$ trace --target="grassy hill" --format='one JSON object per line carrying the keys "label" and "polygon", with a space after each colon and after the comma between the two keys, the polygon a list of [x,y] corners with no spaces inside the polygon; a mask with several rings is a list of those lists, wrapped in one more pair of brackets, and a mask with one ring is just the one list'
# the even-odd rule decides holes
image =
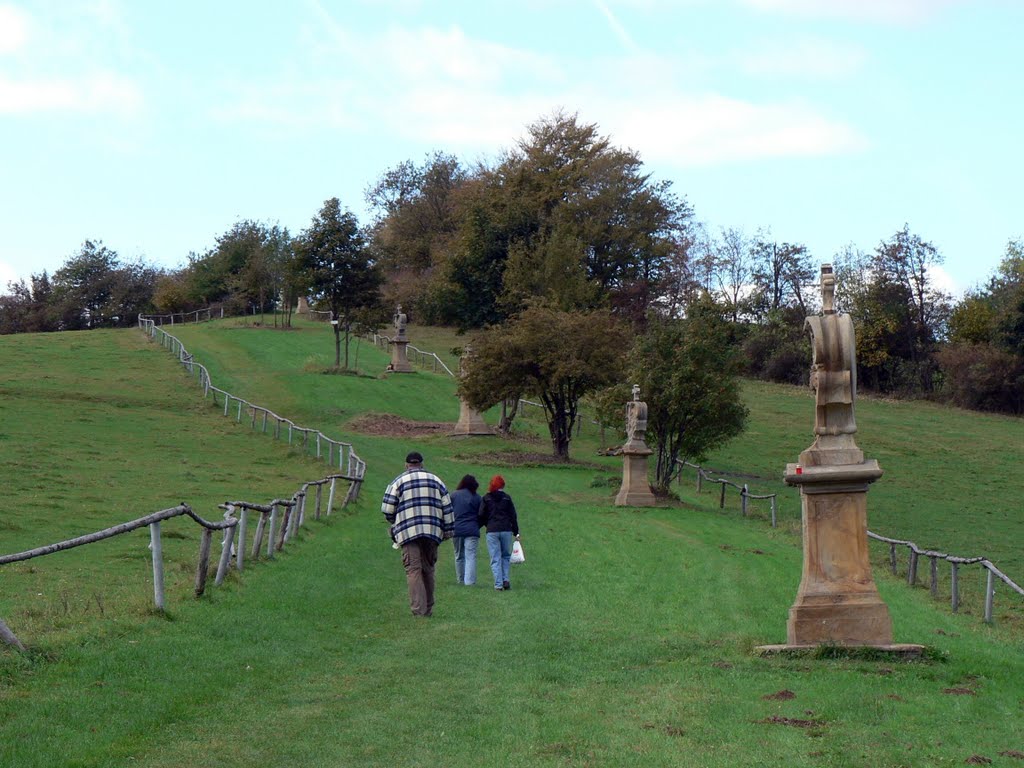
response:
{"label": "grassy hill", "polygon": [[[170,589],[167,618],[149,612],[148,554],[142,534],[0,569],[0,614],[31,648],[27,655],[0,650],[0,766],[252,766],[506,766],[855,766],[960,764],[978,754],[1003,765],[1018,764],[1024,667],[1012,596],[1000,591],[996,626],[959,615],[876,567],[878,586],[893,615],[897,641],[928,644],[926,661],[758,658],[753,646],[781,641],[800,573],[797,497],[777,481],[783,467],[810,441],[811,402],[799,389],[749,384],[749,431],[708,463],[717,470],[746,475],[752,490],[785,492],[780,530],[767,528],[762,511],[746,521],[685,482],[678,504],[645,511],[612,507],[620,463],[594,455],[600,436],[585,428],[569,466],[535,462],[549,447],[538,423],[524,424],[522,440],[454,440],[437,431],[421,436],[359,433],[354,425],[389,424],[371,414],[394,414],[415,421],[454,421],[458,411],[451,378],[424,373],[383,378],[386,355],[362,341],[358,377],[319,373],[331,352],[329,331],[313,324],[286,333],[221,323],[174,329],[222,387],[354,444],[370,465],[363,497],[343,514],[309,525],[275,562],[256,564],[197,602],[187,596],[199,533],[186,525],[167,542],[181,575]],[[6,508],[0,519],[0,552],[29,548],[186,501],[212,518],[216,504],[231,497],[265,501],[323,473],[323,466],[206,406],[170,356],[136,331],[7,337],[0,351],[0,456],[6,469]],[[966,554],[984,553],[1015,576],[1019,525],[1021,422],[917,405],[861,401],[858,442],[888,472],[868,496],[871,528]],[[437,613],[429,622],[409,617],[402,569],[379,516],[379,494],[413,446],[452,484],[462,473],[504,474],[520,511],[528,562],[515,567],[511,592],[455,586],[450,552],[442,550]],[[409,329],[414,344],[430,350],[425,329]]]}

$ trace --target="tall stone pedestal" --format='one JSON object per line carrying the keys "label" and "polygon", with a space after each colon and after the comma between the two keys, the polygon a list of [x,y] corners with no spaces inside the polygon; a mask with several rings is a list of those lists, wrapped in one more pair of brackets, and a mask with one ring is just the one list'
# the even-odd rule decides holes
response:
{"label": "tall stone pedestal", "polygon": [[883,475],[877,461],[870,460],[855,464],[841,464],[822,466],[787,465],[785,481],[801,489],[803,540],[803,566],[801,582],[787,622],[787,645],[806,646],[826,643],[844,646],[892,646],[892,624],[888,609],[879,595],[871,573],[867,534],[866,501],[868,485]]}
{"label": "tall stone pedestal", "polygon": [[460,398],[460,413],[458,421],[450,434],[453,436],[478,436],[491,435],[495,434],[495,430],[486,424],[482,416],[479,412],[469,406],[465,401]]}
{"label": "tall stone pedestal", "polygon": [[656,505],[656,498],[651,489],[648,479],[648,457],[654,452],[647,448],[631,448],[627,445],[623,450],[623,479],[622,484],[614,502],[616,506],[624,506],[643,507]]}
{"label": "tall stone pedestal", "polygon": [[407,357],[407,347],[409,343],[407,339],[396,339],[392,341],[392,355],[391,370],[394,372],[413,372],[413,368]]}

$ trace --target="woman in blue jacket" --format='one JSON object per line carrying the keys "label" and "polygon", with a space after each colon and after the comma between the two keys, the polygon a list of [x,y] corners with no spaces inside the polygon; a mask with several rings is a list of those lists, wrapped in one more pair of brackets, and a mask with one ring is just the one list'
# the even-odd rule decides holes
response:
{"label": "woman in blue jacket", "polygon": [[480,526],[478,519],[481,507],[481,498],[476,492],[479,484],[473,475],[465,475],[459,483],[456,490],[450,495],[454,510],[454,533],[453,538],[457,584],[474,585],[476,580],[476,565]]}

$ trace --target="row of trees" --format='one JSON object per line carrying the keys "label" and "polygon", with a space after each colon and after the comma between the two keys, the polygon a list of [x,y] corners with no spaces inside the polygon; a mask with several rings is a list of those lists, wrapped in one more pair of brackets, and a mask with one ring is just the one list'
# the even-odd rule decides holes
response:
{"label": "row of trees", "polygon": [[[388,308],[400,302],[415,321],[455,325],[464,331],[502,324],[532,305],[583,312],[606,309],[640,333],[653,317],[678,320],[699,313],[720,317],[728,329],[727,345],[739,349],[745,374],[794,384],[805,382],[810,358],[802,320],[818,308],[818,262],[801,242],[778,242],[767,230],[750,235],[736,228],[713,230],[697,221],[688,202],[646,172],[636,152],[615,147],[595,126],[558,112],[529,126],[523,139],[493,160],[469,165],[443,152],[388,168],[365,193],[374,218],[364,227],[336,200],[330,200],[298,237],[276,224],[239,221],[202,254],[190,253],[185,267],[170,272],[123,262],[101,243],[89,241],[51,278],[44,273],[10,286],[10,295],[0,297],[0,333],[103,327],[131,323],[139,311],[180,312],[222,302],[229,312],[273,313],[286,327],[300,295],[331,311],[336,323],[336,363],[343,365],[342,344],[355,322],[378,325]],[[957,304],[933,280],[943,255],[907,225],[869,252],[850,246],[832,257],[838,280],[837,307],[852,314],[858,331],[859,382],[880,393],[940,398],[969,407],[1020,413],[1024,408],[1021,243],[1011,243],[996,275]]]}

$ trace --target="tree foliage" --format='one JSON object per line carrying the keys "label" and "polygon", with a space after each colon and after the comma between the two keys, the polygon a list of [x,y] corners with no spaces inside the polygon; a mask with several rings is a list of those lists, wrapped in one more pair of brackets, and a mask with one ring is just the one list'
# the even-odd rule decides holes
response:
{"label": "tree foliage", "polygon": [[627,333],[621,322],[607,310],[575,311],[569,312],[542,306],[531,306],[502,325],[489,328],[475,336],[472,343],[474,353],[459,386],[460,395],[474,408],[486,410],[504,399],[515,396],[536,397],[543,405],[555,456],[568,460],[573,425],[577,417],[581,398],[619,380],[628,343]]}
{"label": "tree foliage", "polygon": [[741,402],[738,376],[739,361],[736,349],[729,344],[728,334],[720,319],[710,314],[696,312],[687,320],[656,320],[651,322],[632,350],[629,360],[630,379],[640,386],[641,397],[648,405],[647,441],[656,454],[656,488],[666,492],[676,468],[676,460],[681,457],[699,461],[706,459],[708,453],[742,432],[748,412]]}
{"label": "tree foliage", "polygon": [[[328,199],[298,241],[297,252],[303,274],[311,296],[319,305],[330,310],[334,321],[335,367],[349,368],[349,345],[351,328],[360,311],[377,306],[381,303],[380,287],[384,278],[367,250],[365,237],[354,214],[347,210],[343,212],[337,198]],[[342,334],[344,338],[344,366],[341,358]]]}

